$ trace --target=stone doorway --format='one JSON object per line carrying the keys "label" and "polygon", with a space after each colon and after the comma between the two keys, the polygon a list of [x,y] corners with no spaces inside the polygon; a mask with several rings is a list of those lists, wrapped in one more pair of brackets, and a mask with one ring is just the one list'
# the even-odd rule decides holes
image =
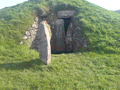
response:
{"label": "stone doorway", "polygon": [[60,18],[53,23],[55,24],[51,23],[54,25],[51,25],[51,30],[53,35],[51,41],[51,53],[54,54],[69,53],[73,53],[73,48],[69,51],[67,51],[67,47],[66,42],[68,35],[67,33],[70,32],[67,30],[71,28],[72,18],[70,17],[68,18]]}
{"label": "stone doorway", "polygon": [[[70,29],[72,29],[73,25],[72,22],[72,18],[75,11],[71,11],[70,10],[66,11],[58,11],[58,19],[55,21],[51,23],[51,30],[53,35],[51,41],[51,50],[52,50],[51,52],[56,54],[65,53],[69,53],[73,52],[72,37],[72,35],[69,35],[71,36],[68,35],[72,33]],[[70,46],[69,47],[69,42],[70,42]],[[70,38],[70,41],[69,40]]]}
{"label": "stone doorway", "polygon": [[64,20],[64,23],[65,35],[66,36],[69,24],[70,24],[71,20],[71,18],[59,18]]}
{"label": "stone doorway", "polygon": [[[88,46],[87,41],[84,39],[83,34],[80,27],[79,27],[75,25],[74,24],[74,19],[73,14],[76,12],[73,10],[65,10],[63,11],[58,11],[57,16],[57,17],[54,21],[50,22],[47,15],[43,15],[38,17],[39,18],[35,18],[35,19],[32,26],[27,30],[25,34],[22,38],[23,39],[25,39],[29,47],[32,49],[38,50],[39,40],[38,35],[39,37],[38,30],[39,30],[38,25],[42,20],[46,20],[48,21],[50,26],[51,26],[52,37],[51,38],[51,52],[56,54],[65,53],[69,53],[79,51],[80,48],[83,48]],[[22,40],[21,43],[23,43]]]}

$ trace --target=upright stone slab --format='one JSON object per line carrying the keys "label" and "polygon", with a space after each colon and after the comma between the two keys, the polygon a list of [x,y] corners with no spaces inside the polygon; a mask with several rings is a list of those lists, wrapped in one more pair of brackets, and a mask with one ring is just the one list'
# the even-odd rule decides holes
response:
{"label": "upright stone slab", "polygon": [[57,20],[51,23],[52,39],[51,37],[51,47],[53,51],[64,51],[65,47],[65,35],[64,24],[64,20],[62,19],[57,19]]}
{"label": "upright stone slab", "polygon": [[36,34],[40,35],[38,37],[39,42],[38,49],[41,62],[42,60],[45,64],[49,64],[51,61],[51,48],[50,41],[51,37],[50,26],[45,22],[47,21],[42,21],[38,26],[38,33]]}

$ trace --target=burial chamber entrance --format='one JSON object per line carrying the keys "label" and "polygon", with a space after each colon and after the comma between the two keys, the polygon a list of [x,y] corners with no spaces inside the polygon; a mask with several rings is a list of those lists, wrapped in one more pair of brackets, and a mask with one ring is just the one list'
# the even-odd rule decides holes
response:
{"label": "burial chamber entrance", "polygon": [[64,24],[65,36],[66,36],[69,24],[70,24],[71,20],[71,18],[59,18],[64,20]]}
{"label": "burial chamber entrance", "polygon": [[52,33],[51,42],[50,40],[51,48],[51,53],[59,54],[60,53],[71,53],[77,51],[75,50],[82,47],[86,47],[87,45],[86,41],[82,38],[79,36],[81,35],[80,28],[73,24],[74,20],[73,22],[73,15],[75,11],[73,10],[67,10],[63,11],[58,11],[57,16],[57,17],[54,21],[50,22],[47,16],[47,15],[40,16],[35,18],[32,26],[26,31],[24,37],[23,35],[22,39],[25,39],[27,43],[31,50],[32,49],[38,50],[38,45],[40,44],[39,40],[40,42],[38,31],[39,31],[41,27],[39,27],[39,23],[44,20],[47,20],[49,25],[50,25],[51,29],[50,27]]}
{"label": "burial chamber entrance", "polygon": [[[56,44],[56,46],[53,47],[51,46],[51,52],[52,54],[61,54],[61,53],[73,53],[73,49],[71,49],[70,51],[68,51],[66,49],[67,48],[67,45],[66,45],[66,38],[67,38],[68,28],[69,28],[69,26],[72,21],[71,17],[68,18],[59,18],[59,20],[56,21],[58,21],[60,20],[63,21],[63,25],[62,25],[63,27],[61,27],[59,29],[61,29],[62,28],[63,30],[59,30],[57,35],[56,38],[61,37],[55,42],[54,43],[51,43],[51,45],[54,44],[55,45],[55,43],[59,43],[59,45],[58,44]],[[54,35],[54,32],[53,32],[53,35]],[[51,41],[53,40],[53,37]],[[53,31],[52,29],[51,31]],[[61,46],[59,46],[60,44]],[[54,49],[56,47],[56,49]],[[62,33],[62,36],[61,36]],[[57,49],[58,46],[58,49]],[[58,30],[58,29],[57,29]],[[56,31],[57,32],[57,31]],[[62,31],[62,32],[61,32]],[[54,36],[53,36],[54,37]],[[62,45],[61,45],[62,44]]]}
{"label": "burial chamber entrance", "polygon": [[[49,25],[50,25],[51,29],[50,27],[52,33],[51,42],[50,40],[51,48],[51,53],[59,54],[62,53],[70,53],[74,52],[79,51],[79,49],[83,48],[88,46],[87,40],[85,40],[84,36],[83,38],[83,33],[80,27],[76,26],[73,22],[74,22],[73,15],[75,11],[73,10],[67,10],[63,11],[58,11],[57,16],[57,18],[53,20],[55,21],[50,22],[49,19],[48,15],[47,14],[39,16],[35,18],[34,19],[33,23],[31,27],[26,30],[28,31],[26,31],[24,36],[22,36],[22,39],[24,39],[29,47],[31,48],[29,49],[33,49],[38,51],[38,47],[40,43],[39,33],[38,33],[41,27],[39,26],[40,22],[44,21],[42,20],[47,20]],[[25,42],[21,41],[20,40],[20,44],[22,44]]]}
{"label": "burial chamber entrance", "polygon": [[[68,43],[70,38],[71,39],[73,38],[70,36],[69,37],[70,32],[69,34],[71,27],[72,21],[72,17],[75,11],[67,10],[69,11],[58,11],[57,15],[58,13],[58,18],[55,22],[51,24],[51,29],[53,36],[52,34],[51,43],[51,53],[57,54],[64,53],[72,53],[73,52],[73,48],[72,44],[70,46],[70,48],[68,44],[67,46],[67,41]],[[70,42],[71,44],[72,42],[73,41],[71,41]]]}

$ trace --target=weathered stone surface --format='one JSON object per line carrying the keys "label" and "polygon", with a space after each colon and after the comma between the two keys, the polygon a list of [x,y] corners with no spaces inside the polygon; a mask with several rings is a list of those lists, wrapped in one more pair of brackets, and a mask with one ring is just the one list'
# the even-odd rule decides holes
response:
{"label": "weathered stone surface", "polygon": [[57,15],[58,13],[58,18],[68,18],[72,17],[75,12],[74,10],[67,10],[63,11],[58,11],[58,12]]}
{"label": "weathered stone surface", "polygon": [[68,51],[68,52],[73,50],[73,34],[72,36],[73,32],[73,25],[71,21],[68,27],[67,33],[65,38],[66,46],[66,51]]}
{"label": "weathered stone surface", "polygon": [[38,49],[41,62],[42,60],[45,64],[49,64],[51,61],[51,48],[50,41],[51,37],[47,26],[46,27],[46,22],[41,22],[38,26],[38,34],[39,34],[38,38],[39,42]]}
{"label": "weathered stone surface", "polygon": [[84,38],[83,36],[82,38],[82,34],[83,34],[80,28],[78,27],[73,27],[73,26],[72,22],[71,22],[68,27],[68,28],[65,40],[66,44],[66,51],[70,52],[71,51],[76,52],[74,51],[78,51],[81,49],[79,48],[87,47],[87,45],[88,47],[87,42]]}
{"label": "weathered stone surface", "polygon": [[25,36],[27,36],[31,35],[30,34],[29,30],[28,32],[27,30],[25,34],[27,35]]}
{"label": "weathered stone surface", "polygon": [[31,39],[33,42],[36,36],[34,35],[33,36],[32,34]]}
{"label": "weathered stone surface", "polygon": [[51,23],[52,39],[51,37],[51,46],[52,50],[57,51],[64,51],[65,47],[65,37],[64,24],[64,20],[60,19],[57,20]]}
{"label": "weathered stone surface", "polygon": [[23,44],[23,41],[20,41],[20,44]]}
{"label": "weathered stone surface", "polygon": [[77,27],[73,29],[74,33],[73,31],[73,36],[74,46],[73,47],[74,51],[79,51],[80,48],[83,48],[88,46],[87,41],[88,40],[85,40],[82,34],[83,34],[83,33],[79,27]]}
{"label": "weathered stone surface", "polygon": [[24,36],[21,38],[26,40],[27,38],[27,36]]}
{"label": "weathered stone surface", "polygon": [[82,43],[82,47],[87,47],[88,46],[87,41],[88,40],[83,40]]}
{"label": "weathered stone surface", "polygon": [[[37,45],[36,43],[38,42],[35,40],[36,39],[36,35],[38,30],[38,22],[39,20],[38,17],[35,18],[31,27],[27,29],[27,31],[25,32],[25,35],[22,37],[22,39],[25,39],[27,43],[27,44],[31,49],[35,49],[38,50]],[[34,45],[34,48],[33,48]],[[23,44],[23,43],[22,43]],[[33,43],[34,43],[34,44]],[[32,45],[33,44],[33,45]]]}
{"label": "weathered stone surface", "polygon": [[35,32],[36,28],[35,30],[31,30],[29,31],[31,35],[32,37],[32,35],[36,35],[36,30]]}
{"label": "weathered stone surface", "polygon": [[38,22],[39,18],[38,20],[38,17],[35,17],[34,21],[37,22]]}
{"label": "weathered stone surface", "polygon": [[32,27],[34,28],[38,28],[38,26],[37,22],[34,21]]}
{"label": "weathered stone surface", "polygon": [[82,49],[82,41],[81,34],[82,34],[80,30],[82,30],[78,27],[74,28],[73,29],[73,44],[74,42],[73,47],[73,51],[78,51],[81,47]]}

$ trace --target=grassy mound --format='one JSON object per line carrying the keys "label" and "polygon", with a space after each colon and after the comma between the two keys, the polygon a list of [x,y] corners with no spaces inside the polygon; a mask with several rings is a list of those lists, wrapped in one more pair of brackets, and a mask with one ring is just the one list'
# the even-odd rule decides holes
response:
{"label": "grassy mound", "polygon": [[[120,33],[120,15],[115,13],[111,11],[106,10],[98,6],[92,4],[84,0],[74,1],[76,0],[70,0],[66,1],[62,0],[48,0],[50,1],[42,0],[29,0],[29,1],[18,5],[0,10],[0,37],[2,45],[4,46],[4,43],[2,42],[14,43],[17,45],[18,45],[21,39],[21,37],[30,26],[31,24],[32,26],[33,19],[35,16],[36,8],[38,8],[42,9],[43,12],[42,13],[47,13],[48,11],[51,13],[48,18],[51,20],[54,20],[54,16],[56,15],[57,11],[62,10],[68,10],[68,9],[72,10],[76,10],[74,17],[74,24],[75,24],[81,28],[82,28],[83,34],[84,35],[80,37],[85,37],[88,41],[90,46],[82,50],[96,51],[95,50],[99,51],[103,51],[107,53],[119,53],[120,51],[120,37],[119,39]],[[37,11],[37,13],[41,13],[40,11]]]}
{"label": "grassy mound", "polygon": [[[0,77],[0,90],[17,90],[21,89],[30,90],[36,90],[40,89],[45,90],[49,89],[54,90],[52,89],[78,90],[88,90],[86,89],[93,90],[102,90],[107,89],[112,90],[114,89],[119,90],[120,83],[119,78],[120,80],[120,55],[119,57],[120,49],[120,14],[114,13],[116,12],[106,10],[100,7],[90,3],[84,0],[29,0],[29,1],[22,3],[12,7],[5,8],[0,10],[0,72],[1,70]],[[20,45],[21,38],[24,34],[27,29],[32,25],[34,18],[37,15],[41,13],[49,13],[49,21],[53,21],[56,17],[57,10],[68,10],[68,9],[72,10],[76,10],[76,11],[73,17],[74,19],[74,24],[80,27],[83,33],[83,37],[87,39],[89,43],[89,46],[80,50],[81,51],[93,51],[91,52],[87,52],[71,54],[52,55],[52,61],[49,66],[44,65],[40,60],[39,62],[39,56],[37,51],[31,50],[25,45]],[[38,9],[41,8],[42,12]]]}

